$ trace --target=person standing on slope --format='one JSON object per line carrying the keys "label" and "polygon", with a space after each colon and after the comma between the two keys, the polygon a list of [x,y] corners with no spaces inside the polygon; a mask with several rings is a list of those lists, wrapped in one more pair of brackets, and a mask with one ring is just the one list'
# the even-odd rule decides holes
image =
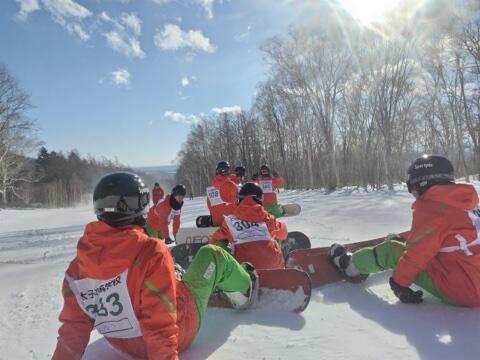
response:
{"label": "person standing on slope", "polygon": [[284,184],[284,179],[275,172],[270,173],[270,169],[268,165],[265,164],[261,166],[259,176],[257,181],[259,185],[262,189],[264,194],[264,200],[263,205],[265,209],[276,217],[280,217],[284,214],[280,204],[278,204],[277,200],[276,189]]}
{"label": "person standing on slope", "polygon": [[235,172],[231,174],[231,178],[233,182],[239,186],[242,185],[244,179],[245,173],[246,170],[244,166],[237,166],[234,171]]}
{"label": "person standing on slope", "polygon": [[160,186],[158,182],[156,182],[152,190],[152,200],[154,205],[156,205],[164,196],[164,192],[162,188]]}
{"label": "person standing on slope", "polygon": [[207,189],[207,204],[211,217],[211,224],[214,226],[218,226],[222,223],[224,215],[232,214],[236,206],[236,200],[238,188],[236,184],[231,180],[229,172],[230,168],[229,163],[225,161],[221,161],[217,164],[216,171],[216,176],[211,181]]}
{"label": "person standing on slope", "polygon": [[391,289],[397,298],[404,303],[417,304],[423,301],[423,292],[419,290],[415,291],[410,288],[411,284],[416,284],[445,303],[466,306],[480,306],[480,213],[478,196],[474,186],[467,184],[454,184],[454,168],[446,157],[435,155],[425,155],[413,161],[408,170],[407,189],[416,199],[412,206],[413,212],[412,227],[404,243],[394,234],[389,235],[384,242],[376,246],[361,249],[352,254],[339,244],[332,245],[329,253],[333,262],[345,276],[347,280],[358,281],[365,279],[368,274],[393,268],[393,274],[389,281]]}
{"label": "person standing on slope", "polygon": [[248,307],[258,288],[257,274],[250,264],[240,265],[230,254],[218,247],[209,244],[201,248],[180,280],[174,269],[173,259],[165,243],[144,233],[143,228],[149,203],[149,190],[138,175],[126,172],[118,172],[104,176],[96,186],[93,197],[95,212],[99,220],[88,224],[78,244],[76,256],[68,266],[63,283],[64,305],[59,318],[61,325],[53,360],[76,359],[80,360],[89,342],[91,331],[95,329],[107,339],[112,346],[138,359],[178,359],[178,353],[189,346],[200,328],[210,295],[215,288],[220,289],[232,303],[234,307],[241,309]]}
{"label": "person standing on slope", "polygon": [[158,204],[151,207],[148,213],[147,220],[147,225],[145,226],[145,230],[150,236],[165,240],[166,244],[171,244],[173,240],[170,234],[169,225],[173,220],[173,237],[176,237],[180,225],[181,209],[183,205],[186,194],[186,189],[184,185],[179,184],[174,187],[170,195],[168,195],[161,201]]}
{"label": "person standing on slope", "polygon": [[276,220],[274,216],[267,212],[262,206],[263,193],[261,188],[253,183],[246,183],[241,188],[238,194],[238,205],[233,214],[225,216],[221,225],[212,235],[209,240],[209,243],[216,244],[225,248],[229,242],[232,255],[240,262],[247,261],[253,264],[256,269],[266,269],[281,268],[285,267],[283,255],[276,241],[277,240],[284,241],[288,235],[286,224]]}

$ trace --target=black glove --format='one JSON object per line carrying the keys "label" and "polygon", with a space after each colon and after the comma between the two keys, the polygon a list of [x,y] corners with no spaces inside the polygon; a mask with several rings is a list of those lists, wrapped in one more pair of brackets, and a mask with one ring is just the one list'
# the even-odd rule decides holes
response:
{"label": "black glove", "polygon": [[171,244],[175,242],[169,237],[168,236],[165,240],[165,244],[168,244],[166,245]]}
{"label": "black glove", "polygon": [[402,302],[408,304],[419,304],[423,302],[422,295],[423,297],[423,292],[419,290],[414,291],[408,287],[405,287],[400,285],[394,281],[393,277],[390,277],[389,283],[392,290],[397,298]]}

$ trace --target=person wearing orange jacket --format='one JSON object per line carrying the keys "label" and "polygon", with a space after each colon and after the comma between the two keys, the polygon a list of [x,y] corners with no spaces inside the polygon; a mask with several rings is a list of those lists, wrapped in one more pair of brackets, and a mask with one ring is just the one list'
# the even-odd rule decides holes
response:
{"label": "person wearing orange jacket", "polygon": [[211,181],[207,189],[207,204],[211,218],[211,225],[218,226],[222,223],[224,215],[232,214],[236,206],[236,200],[238,188],[236,184],[231,180],[229,172],[230,168],[229,162],[222,161],[218,163],[216,170],[216,176]]}
{"label": "person wearing orange jacket", "polygon": [[241,265],[229,254],[218,246],[208,245],[199,250],[188,269],[181,278],[176,274],[172,257],[165,243],[144,233],[143,227],[149,202],[149,190],[138,175],[126,172],[118,172],[105,175],[95,187],[93,198],[95,211],[98,220],[88,224],[78,244],[76,256],[68,266],[63,283],[64,305],[59,318],[61,325],[53,360],[81,359],[89,342],[91,330],[95,329],[106,338],[113,347],[138,359],[178,359],[178,354],[192,342],[201,324],[212,291],[217,288],[225,294],[234,307],[241,309],[248,307],[258,288],[258,279],[255,271],[250,264]]}
{"label": "person wearing orange jacket", "polygon": [[276,217],[281,217],[283,214],[283,210],[280,204],[278,204],[276,192],[277,188],[284,184],[284,179],[275,172],[270,173],[270,169],[268,165],[265,164],[261,166],[259,176],[257,181],[259,185],[262,189],[264,194],[264,200],[263,205],[265,209]]}
{"label": "person wearing orange jacket", "polygon": [[186,189],[184,185],[178,184],[172,190],[172,192],[156,205],[152,206],[149,210],[145,230],[148,235],[162,239],[168,244],[173,242],[171,235],[170,236],[169,224],[173,221],[173,237],[176,237],[180,224],[181,211],[186,193]]}
{"label": "person wearing orange jacket", "polygon": [[256,269],[266,269],[281,268],[285,267],[283,255],[276,241],[277,240],[284,241],[288,235],[286,224],[277,220],[262,207],[263,192],[259,186],[253,183],[246,183],[241,188],[238,194],[238,206],[232,214],[224,216],[224,220],[221,225],[212,235],[209,240],[209,243],[219,245],[225,247],[225,239],[229,243],[232,255],[240,262],[248,261],[253,264]]}
{"label": "person wearing orange jacket", "polygon": [[160,186],[158,182],[156,182],[152,190],[152,200],[154,205],[156,205],[164,196],[164,191]]}
{"label": "person wearing orange jacket", "polygon": [[237,166],[234,171],[234,173],[230,174],[231,180],[238,186],[242,185],[245,176],[245,172],[246,170],[244,166]]}
{"label": "person wearing orange jacket", "polygon": [[480,306],[480,212],[478,195],[474,187],[468,184],[454,184],[454,168],[449,160],[440,155],[425,155],[413,162],[409,167],[407,185],[409,191],[416,199],[412,206],[413,212],[412,226],[404,243],[394,234],[387,237],[386,241],[374,247],[363,248],[351,254],[342,245],[334,244],[329,251],[333,262],[345,275],[347,279],[355,281],[364,279],[368,274],[393,268],[393,274],[390,280],[390,287],[397,298],[402,302],[415,304],[423,302],[423,291],[413,290],[409,286],[416,284],[445,303],[466,306]]}

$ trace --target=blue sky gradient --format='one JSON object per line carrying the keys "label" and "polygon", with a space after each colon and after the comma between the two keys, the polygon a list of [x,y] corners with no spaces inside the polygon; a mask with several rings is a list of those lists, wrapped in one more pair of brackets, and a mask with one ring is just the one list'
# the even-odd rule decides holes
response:
{"label": "blue sky gradient", "polygon": [[[321,8],[318,1],[233,0],[229,1],[185,0],[9,0],[0,2],[0,62],[5,64],[26,92],[30,94],[34,108],[27,113],[40,127],[39,137],[51,151],[78,149],[82,155],[104,156],[132,166],[145,166],[169,164],[174,160],[190,129],[190,121],[201,114],[211,114],[213,108],[239,106],[246,109],[250,107],[257,86],[266,76],[267,69],[260,47],[269,37],[286,32],[290,26],[301,24],[314,17]],[[167,24],[174,25],[185,35],[189,30],[198,31],[199,44],[168,50],[157,47],[153,38],[164,31]],[[114,31],[138,42],[141,50],[133,52],[115,50],[107,42],[106,34]],[[140,32],[133,26],[129,27],[120,19],[131,14],[141,22]],[[20,7],[31,4],[39,9],[22,15]],[[84,33],[72,31],[73,24],[79,25]],[[72,12],[89,16],[70,16]],[[117,83],[113,73],[117,72]]]}

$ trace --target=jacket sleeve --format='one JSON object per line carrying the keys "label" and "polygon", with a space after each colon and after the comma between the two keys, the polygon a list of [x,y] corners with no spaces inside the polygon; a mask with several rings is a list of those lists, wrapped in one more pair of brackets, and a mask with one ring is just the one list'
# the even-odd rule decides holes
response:
{"label": "jacket sleeve", "polygon": [[173,234],[176,238],[176,235],[180,226],[180,219],[181,215],[179,214],[175,216],[174,215],[173,224]]}
{"label": "jacket sleeve", "polygon": [[153,223],[155,224],[154,229],[161,232],[163,240],[169,237],[169,234],[168,224],[167,220],[168,214],[165,204],[166,205],[165,201],[160,201],[154,209],[154,216],[155,220]]}
{"label": "jacket sleeve", "polygon": [[211,244],[216,244],[217,242],[226,240],[230,242],[232,239],[231,235],[225,222],[223,222],[220,227],[218,227],[216,231],[209,237],[208,243]]}
{"label": "jacket sleeve", "polygon": [[276,220],[274,216],[270,215],[269,216],[267,222],[270,233],[272,237],[273,238],[277,240],[285,240],[288,236],[288,234],[287,225],[283,222]]}
{"label": "jacket sleeve", "polygon": [[156,246],[153,258],[147,265],[146,275],[143,281],[141,292],[141,304],[139,320],[149,359],[162,359],[174,360],[178,359],[178,334],[179,330],[176,321],[177,317],[176,296],[176,281],[173,260],[165,244],[158,242]]}
{"label": "jacket sleeve", "polygon": [[407,238],[405,251],[398,261],[393,273],[393,279],[401,286],[409,287],[415,280],[419,272],[425,269],[430,261],[435,257],[443,242],[448,225],[448,221],[445,217],[438,214],[426,213],[419,213],[420,209],[414,212],[412,224],[412,228]]}
{"label": "jacket sleeve", "polygon": [[91,332],[93,328],[93,321],[81,310],[73,293],[68,286],[68,282],[64,278],[62,291],[64,299],[64,305],[59,317],[61,324],[58,333],[57,343],[55,351],[51,360],[78,359],[80,360],[89,342]]}

